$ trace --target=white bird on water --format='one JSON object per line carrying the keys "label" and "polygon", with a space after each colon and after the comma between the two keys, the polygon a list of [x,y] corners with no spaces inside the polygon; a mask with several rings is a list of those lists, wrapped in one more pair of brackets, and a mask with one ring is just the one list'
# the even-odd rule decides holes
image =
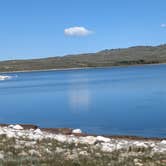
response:
{"label": "white bird on water", "polygon": [[0,75],[0,80],[6,80],[11,78],[11,76]]}

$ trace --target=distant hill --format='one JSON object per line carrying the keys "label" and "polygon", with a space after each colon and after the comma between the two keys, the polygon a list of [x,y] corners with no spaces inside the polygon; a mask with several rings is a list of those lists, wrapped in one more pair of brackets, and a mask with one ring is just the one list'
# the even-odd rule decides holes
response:
{"label": "distant hill", "polygon": [[39,70],[55,69],[74,68],[95,67],[106,67],[113,66],[130,65],[145,64],[166,63],[166,43],[165,45],[155,46],[139,46],[127,48],[119,49],[115,49],[105,50],[95,53],[84,54],[74,55],[69,55],[61,57],[57,57],[38,59],[23,60],[19,60],[1,61],[0,64],[0,72],[18,71]]}

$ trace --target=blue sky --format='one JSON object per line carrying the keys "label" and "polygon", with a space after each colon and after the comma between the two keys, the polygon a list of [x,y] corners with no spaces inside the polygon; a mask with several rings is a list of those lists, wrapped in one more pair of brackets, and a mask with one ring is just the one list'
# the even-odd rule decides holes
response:
{"label": "blue sky", "polygon": [[[166,43],[166,0],[0,0],[0,60],[13,59],[24,59],[44,57],[55,56],[61,56],[67,54],[91,52],[95,52],[104,49],[126,47],[138,45],[157,45]],[[82,27],[88,33],[80,36],[79,33],[70,35],[63,32],[65,31],[63,30],[75,27]]]}

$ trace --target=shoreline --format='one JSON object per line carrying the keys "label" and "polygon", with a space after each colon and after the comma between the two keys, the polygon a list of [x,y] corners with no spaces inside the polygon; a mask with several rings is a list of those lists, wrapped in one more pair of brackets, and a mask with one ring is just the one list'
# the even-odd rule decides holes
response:
{"label": "shoreline", "polygon": [[102,136],[84,135],[80,129],[55,129],[54,127],[54,132],[47,129],[43,130],[34,125],[18,125],[20,124],[13,125],[1,124],[0,129],[0,165],[20,165],[20,163],[23,165],[41,165],[52,165],[52,163],[56,163],[56,166],[62,165],[65,166],[72,166],[76,165],[81,166],[102,166],[100,165],[117,166],[131,165],[133,166],[154,165],[158,165],[165,166],[166,162],[166,140],[141,140],[135,139],[115,138],[111,138]]}
{"label": "shoreline", "polygon": [[[75,133],[71,132],[75,129],[71,128],[42,128],[36,125],[32,124],[16,124],[22,126],[23,128],[27,130],[34,129],[34,130],[39,129],[44,132],[47,132],[53,134],[58,134],[69,135],[73,134],[75,136],[80,136],[84,137],[89,136],[93,136],[95,137],[100,135],[101,136],[112,139],[117,139],[121,140],[120,139],[130,140],[147,141],[159,141],[166,140],[166,137],[161,138],[159,137],[146,137],[142,136],[128,135],[112,135],[111,133],[109,134],[95,134],[83,132],[77,133]],[[10,126],[10,124],[0,124],[0,127],[5,127]],[[80,128],[79,130],[81,131]],[[16,125],[15,123],[14,125]]]}
{"label": "shoreline", "polygon": [[21,73],[36,72],[45,72],[49,71],[47,72],[52,71],[66,71],[75,70],[79,70],[94,69],[106,69],[122,67],[137,67],[148,66],[152,66],[165,65],[166,63],[148,63],[150,64],[146,63],[148,64],[141,64],[125,65],[121,65],[117,66],[119,65],[111,66],[95,67],[84,67],[68,68],[59,68],[47,69],[31,70],[24,70],[12,71],[0,72],[0,74],[4,74],[17,73]]}

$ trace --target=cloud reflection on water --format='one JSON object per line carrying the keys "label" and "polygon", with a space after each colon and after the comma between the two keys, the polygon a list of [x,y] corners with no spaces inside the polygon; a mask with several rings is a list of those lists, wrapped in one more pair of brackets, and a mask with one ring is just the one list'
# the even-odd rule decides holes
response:
{"label": "cloud reflection on water", "polygon": [[[69,104],[71,108],[71,111],[76,113],[84,111],[88,111],[90,110],[89,106],[90,107],[91,98],[90,91],[88,85],[89,80],[84,78],[80,78],[78,82],[77,83],[75,82],[79,79],[73,79],[73,84],[71,84],[69,92]],[[80,81],[83,79],[85,81]]]}

